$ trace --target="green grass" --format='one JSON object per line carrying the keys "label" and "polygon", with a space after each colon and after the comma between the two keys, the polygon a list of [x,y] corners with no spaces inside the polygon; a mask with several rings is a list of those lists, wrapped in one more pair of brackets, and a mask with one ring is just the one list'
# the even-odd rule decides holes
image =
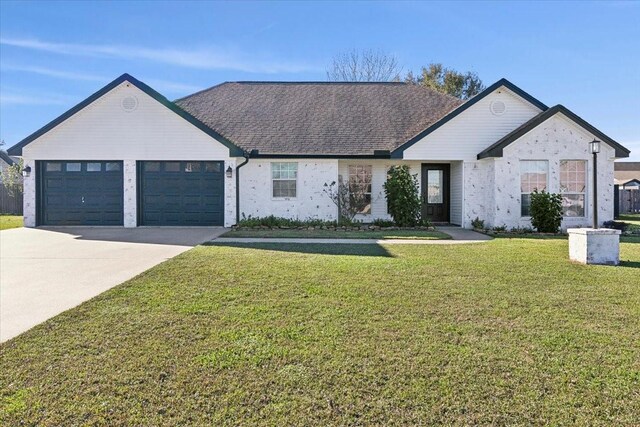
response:
{"label": "green grass", "polygon": [[301,425],[618,425],[637,426],[640,409],[640,243],[621,244],[622,267],[586,266],[568,262],[567,240],[504,239],[471,245],[303,245],[245,244],[200,246],[158,266],[84,304],[66,312],[0,346],[0,425]]}
{"label": "green grass", "polygon": [[617,221],[619,221],[640,226],[640,214],[621,214],[617,219]]}
{"label": "green grass", "polygon": [[437,231],[415,230],[355,231],[340,231],[316,229],[312,230],[286,229],[265,229],[261,230],[230,230],[221,237],[262,238],[324,238],[347,239],[409,239],[432,240],[450,239],[450,235]]}
{"label": "green grass", "polygon": [[4,230],[9,229],[23,227],[23,216],[5,215],[0,215],[0,230]]}

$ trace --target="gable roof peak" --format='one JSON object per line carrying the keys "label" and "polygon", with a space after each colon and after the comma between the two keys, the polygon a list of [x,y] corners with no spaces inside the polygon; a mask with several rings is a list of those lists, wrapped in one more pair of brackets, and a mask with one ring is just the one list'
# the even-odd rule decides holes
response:
{"label": "gable roof peak", "polygon": [[615,158],[629,157],[630,151],[602,132],[561,104],[556,105],[547,109],[534,117],[500,139],[477,155],[477,160],[490,157],[502,157],[504,148],[517,140],[550,118],[559,113],[563,115],[568,119],[584,129],[611,147],[615,149]]}

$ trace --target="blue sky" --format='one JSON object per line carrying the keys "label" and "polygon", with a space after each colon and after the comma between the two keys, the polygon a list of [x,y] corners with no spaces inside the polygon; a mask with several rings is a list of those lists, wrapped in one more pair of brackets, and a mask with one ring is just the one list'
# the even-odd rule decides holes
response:
{"label": "blue sky", "polygon": [[489,85],[503,76],[549,105],[561,103],[633,151],[631,160],[640,160],[640,2],[453,2],[449,3],[421,2],[299,2],[232,2],[19,2],[1,1],[0,8],[0,136],[9,147],[126,71],[173,99],[227,80],[326,80],[326,69],[334,54],[353,49],[378,49],[397,56],[405,71],[418,69],[429,62],[439,62],[462,71],[473,70]]}

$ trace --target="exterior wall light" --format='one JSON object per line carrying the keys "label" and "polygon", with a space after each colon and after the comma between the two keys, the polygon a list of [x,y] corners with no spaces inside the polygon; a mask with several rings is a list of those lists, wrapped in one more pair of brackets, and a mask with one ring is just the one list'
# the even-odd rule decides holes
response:
{"label": "exterior wall light", "polygon": [[22,174],[24,178],[28,178],[29,177],[31,172],[31,168],[30,166],[26,166],[22,171]]}
{"label": "exterior wall light", "polygon": [[228,178],[232,178],[233,172],[232,168],[230,167],[232,166],[228,166],[226,170],[226,177]]}
{"label": "exterior wall light", "polygon": [[593,155],[593,228],[596,229],[598,228],[598,205],[597,201],[598,197],[597,186],[597,155],[600,151],[600,141],[595,139],[589,143],[590,150]]}

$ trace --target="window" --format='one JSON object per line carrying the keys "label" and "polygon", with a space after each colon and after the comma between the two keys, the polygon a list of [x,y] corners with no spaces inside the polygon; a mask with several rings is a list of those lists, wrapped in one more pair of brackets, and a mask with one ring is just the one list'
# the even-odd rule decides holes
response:
{"label": "window", "polygon": [[521,197],[521,216],[530,216],[530,194],[536,190],[541,191],[547,189],[548,163],[547,161],[520,161]]}
{"label": "window", "polygon": [[427,170],[427,203],[432,204],[443,204],[443,193],[444,187],[443,185],[444,171],[440,169],[436,170]]}
{"label": "window", "polygon": [[120,163],[118,162],[107,162],[105,166],[105,170],[108,171],[120,171]]}
{"label": "window", "polygon": [[201,170],[201,163],[197,162],[188,162],[185,164],[185,168],[184,171],[187,172],[200,172]]}
{"label": "window", "polygon": [[365,200],[368,202],[365,208],[358,213],[362,214],[371,214],[371,198],[372,188],[371,184],[372,180],[372,165],[349,165],[348,169],[349,175],[349,186],[350,190],[364,191]]}
{"label": "window", "polygon": [[560,193],[562,194],[563,212],[563,217],[584,217],[585,213],[586,172],[586,161],[578,160],[562,160],[560,163]]}
{"label": "window", "polygon": [[61,163],[47,162],[46,165],[46,171],[49,172],[60,172],[61,170]]}
{"label": "window", "polygon": [[221,164],[216,162],[205,162],[205,172],[212,172],[219,173],[221,170]]}
{"label": "window", "polygon": [[165,162],[164,167],[165,165],[165,172],[180,172],[180,162]]}
{"label": "window", "polygon": [[158,162],[145,162],[144,165],[145,172],[159,172],[160,168],[160,163]]}
{"label": "window", "polygon": [[101,170],[101,163],[95,163],[91,162],[86,164],[87,172],[100,172]]}
{"label": "window", "polygon": [[80,172],[81,170],[81,163],[67,163],[66,166],[66,171],[69,172]]}
{"label": "window", "polygon": [[295,198],[297,194],[297,170],[298,164],[289,162],[276,162],[271,164],[272,180],[272,196],[275,198]]}

